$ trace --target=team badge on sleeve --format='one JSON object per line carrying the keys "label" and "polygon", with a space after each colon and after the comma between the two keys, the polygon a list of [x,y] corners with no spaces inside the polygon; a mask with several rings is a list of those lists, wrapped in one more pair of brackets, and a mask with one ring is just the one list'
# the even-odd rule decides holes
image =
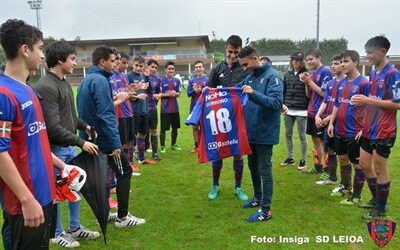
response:
{"label": "team badge on sleeve", "polygon": [[0,138],[5,138],[10,139],[11,135],[11,130],[12,122],[8,121],[1,121],[0,119]]}
{"label": "team badge on sleeve", "polygon": [[381,248],[382,248],[387,244],[389,243],[393,236],[396,228],[396,223],[392,221],[388,220],[384,220],[380,219],[381,220],[373,220],[367,223],[367,227],[370,235],[373,241]]}

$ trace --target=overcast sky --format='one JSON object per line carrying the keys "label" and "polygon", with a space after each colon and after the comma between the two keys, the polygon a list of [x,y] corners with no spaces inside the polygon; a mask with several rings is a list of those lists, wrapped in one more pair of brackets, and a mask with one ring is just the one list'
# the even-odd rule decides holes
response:
{"label": "overcast sky", "polygon": [[[89,39],[112,38],[128,38],[192,35],[209,35],[210,41],[213,37],[212,31],[216,32],[216,37],[225,39],[232,34],[238,34],[244,39],[248,36],[252,41],[263,37],[270,38],[286,38],[297,40],[316,37],[316,24],[317,0],[235,0],[161,0],[157,1],[121,0],[44,0],[40,12],[43,35],[72,40],[79,36],[82,40]],[[369,38],[379,34],[384,34],[390,39],[392,46],[388,54],[395,55],[400,55],[400,0],[321,0],[320,13],[320,39],[331,39],[343,37],[349,41],[349,49],[356,49],[361,55],[365,55],[363,47],[365,43]],[[27,1],[13,0],[0,0],[0,23],[10,18],[22,19],[33,25],[37,24],[35,11],[31,10]]]}

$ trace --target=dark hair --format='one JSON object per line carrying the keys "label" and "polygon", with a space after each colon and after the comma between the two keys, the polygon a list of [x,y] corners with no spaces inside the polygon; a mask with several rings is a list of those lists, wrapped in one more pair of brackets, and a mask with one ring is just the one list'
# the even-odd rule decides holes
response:
{"label": "dark hair", "polygon": [[367,50],[375,48],[383,48],[387,50],[388,51],[390,47],[390,42],[385,36],[381,35],[380,36],[376,36],[370,39],[366,42],[365,47],[364,45],[365,50]]}
{"label": "dark hair", "polygon": [[95,49],[92,54],[92,61],[93,65],[99,65],[101,59],[107,60],[111,57],[109,56],[115,53],[113,51],[111,48],[104,46],[102,46]]}
{"label": "dark hair", "polygon": [[64,62],[65,62],[70,54],[76,54],[76,51],[74,47],[67,43],[65,42],[57,41],[47,45],[45,48],[45,53],[46,63],[48,68],[51,68],[57,65],[59,61]]}
{"label": "dark hair", "polygon": [[139,62],[137,63],[144,64],[145,62],[145,60],[142,56],[138,55],[140,56],[135,56],[133,60],[135,62]]}
{"label": "dark hair", "polygon": [[168,67],[168,66],[173,65],[175,68],[175,63],[172,61],[167,61],[167,63],[165,65],[165,69],[169,68]]}
{"label": "dark hair", "polygon": [[226,45],[230,45],[234,47],[235,49],[243,47],[242,46],[242,39],[237,35],[231,35],[227,40]]}
{"label": "dark hair", "polygon": [[311,49],[306,53],[306,56],[310,55],[315,57],[317,58],[321,58],[322,54],[320,50],[315,48]]}
{"label": "dark hair", "polygon": [[109,48],[112,50],[114,55],[117,56],[118,54],[122,54],[121,53],[117,48],[113,47]]}
{"label": "dark hair", "polygon": [[247,46],[245,47],[239,52],[238,57],[241,58],[247,57],[250,56],[259,56],[258,51],[254,48],[250,46]]}
{"label": "dark hair", "polygon": [[158,62],[154,59],[149,59],[147,63],[148,67],[149,66],[152,64],[156,64],[159,68],[159,66]]}
{"label": "dark hair", "polygon": [[125,52],[121,52],[121,58],[124,58],[130,60],[130,55],[129,54]]}
{"label": "dark hair", "polygon": [[271,61],[269,57],[265,56],[264,56],[260,58],[261,61],[264,60],[271,63]]}
{"label": "dark hair", "polygon": [[194,65],[201,63],[203,66],[203,61],[199,60],[198,60],[194,62]]}
{"label": "dark hair", "polygon": [[340,54],[336,54],[332,56],[331,61],[335,60],[336,62],[336,60],[340,61],[343,57],[343,53],[338,53]]}
{"label": "dark hair", "polygon": [[354,62],[358,61],[357,62],[357,66],[359,64],[360,60],[360,56],[358,52],[354,50],[347,50],[342,54],[342,58],[340,59],[345,59],[343,58],[348,57]]}
{"label": "dark hair", "polygon": [[17,58],[19,49],[23,44],[28,45],[29,49],[33,50],[33,46],[38,42],[43,40],[43,36],[42,32],[38,29],[26,23],[22,20],[10,19],[1,25],[0,29],[0,33],[1,45],[3,48],[7,59],[11,60]]}

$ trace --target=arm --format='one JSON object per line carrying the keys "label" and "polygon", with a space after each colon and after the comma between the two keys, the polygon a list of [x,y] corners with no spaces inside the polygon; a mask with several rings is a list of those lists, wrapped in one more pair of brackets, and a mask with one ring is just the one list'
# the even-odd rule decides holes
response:
{"label": "arm", "polygon": [[[256,90],[252,89],[252,87],[248,85],[242,85],[243,92],[249,94],[249,99],[253,102],[264,108],[280,111],[282,107],[283,99],[283,86],[282,81],[279,77],[275,76],[270,77],[266,86],[265,93],[262,93]],[[246,77],[245,82],[247,78]]]}
{"label": "arm", "polygon": [[338,107],[334,106],[333,109],[330,119],[328,128],[327,132],[329,137],[334,137],[334,122],[335,122],[338,110]]}
{"label": "arm", "polygon": [[317,113],[315,117],[315,125],[319,128],[324,126],[324,122],[322,120],[320,116],[325,112],[327,105],[325,101],[320,105],[320,106]]}
{"label": "arm", "polygon": [[36,227],[43,223],[44,223],[44,216],[42,208],[38,201],[35,198],[24,182],[19,172],[10,156],[7,152],[0,152],[0,176],[7,185],[17,197],[21,203],[24,220],[24,225],[30,227]]}
{"label": "arm", "polygon": [[[58,91],[51,87],[43,85],[39,85],[37,90],[42,97],[41,105],[46,125],[46,127],[50,142],[60,145],[67,146],[74,145],[82,147],[85,141],[61,125],[61,120],[59,110],[59,98]],[[70,117],[72,122],[73,117]]]}
{"label": "arm", "polygon": [[96,116],[99,121],[100,128],[108,138],[107,138],[112,148],[119,149],[121,145],[117,124],[116,117],[113,104],[111,88],[107,80],[96,78],[92,81],[91,92],[96,108]]}
{"label": "arm", "polygon": [[193,77],[189,82],[187,90],[187,96],[190,97],[194,96],[195,94],[195,92],[193,88]]}

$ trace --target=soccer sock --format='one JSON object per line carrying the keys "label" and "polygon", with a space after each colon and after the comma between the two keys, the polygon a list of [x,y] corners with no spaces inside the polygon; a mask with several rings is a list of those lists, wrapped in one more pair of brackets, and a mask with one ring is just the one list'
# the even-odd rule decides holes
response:
{"label": "soccer sock", "polygon": [[315,170],[320,173],[323,172],[323,166],[324,165],[320,164],[316,163],[318,164],[314,164]]}
{"label": "soccer sock", "polygon": [[243,160],[234,160],[233,165],[234,174],[235,180],[235,189],[241,187],[241,183],[243,172],[243,168],[244,164]]}
{"label": "soccer sock", "polygon": [[341,179],[341,183],[346,187],[344,188],[351,189],[351,178],[352,168],[351,164],[346,165],[340,166]]}
{"label": "soccer sock", "polygon": [[144,138],[136,137],[137,144],[138,150],[138,157],[140,161],[142,161],[146,158],[144,156],[145,148],[145,142]]}
{"label": "soccer sock", "polygon": [[160,131],[160,143],[162,147],[165,147],[165,140],[166,136],[165,131]]}
{"label": "soccer sock", "polygon": [[171,146],[175,145],[177,140],[178,134],[178,130],[176,129],[172,129],[171,134]]}
{"label": "soccer sock", "polygon": [[146,150],[150,148],[150,135],[148,132],[145,138],[145,148]]}
{"label": "soccer sock", "polygon": [[158,147],[158,139],[157,135],[151,135],[150,140],[151,138],[151,146],[153,153],[157,153]]}
{"label": "soccer sock", "polygon": [[129,162],[129,163],[133,162],[133,156],[134,146],[134,142],[132,142],[127,150],[126,155]]}
{"label": "soccer sock", "polygon": [[380,211],[385,212],[386,212],[386,206],[389,193],[390,189],[390,180],[388,183],[382,184],[375,184],[377,185],[377,189],[376,193],[377,197],[377,207]]}
{"label": "soccer sock", "polygon": [[328,168],[329,176],[330,180],[335,181],[337,180],[337,156],[335,155],[329,155],[328,158]]}
{"label": "soccer sock", "polygon": [[222,167],[223,162],[222,160],[212,161],[213,177],[213,186],[219,186],[219,179]]}
{"label": "soccer sock", "polygon": [[366,178],[368,185],[369,188],[372,195],[372,199],[375,201],[376,201],[377,195],[377,177],[373,177],[375,178]]}
{"label": "soccer sock", "polygon": [[353,194],[357,196],[357,197],[361,197],[361,193],[364,185],[365,179],[365,175],[363,170],[361,169],[355,169],[355,172],[353,182]]}

